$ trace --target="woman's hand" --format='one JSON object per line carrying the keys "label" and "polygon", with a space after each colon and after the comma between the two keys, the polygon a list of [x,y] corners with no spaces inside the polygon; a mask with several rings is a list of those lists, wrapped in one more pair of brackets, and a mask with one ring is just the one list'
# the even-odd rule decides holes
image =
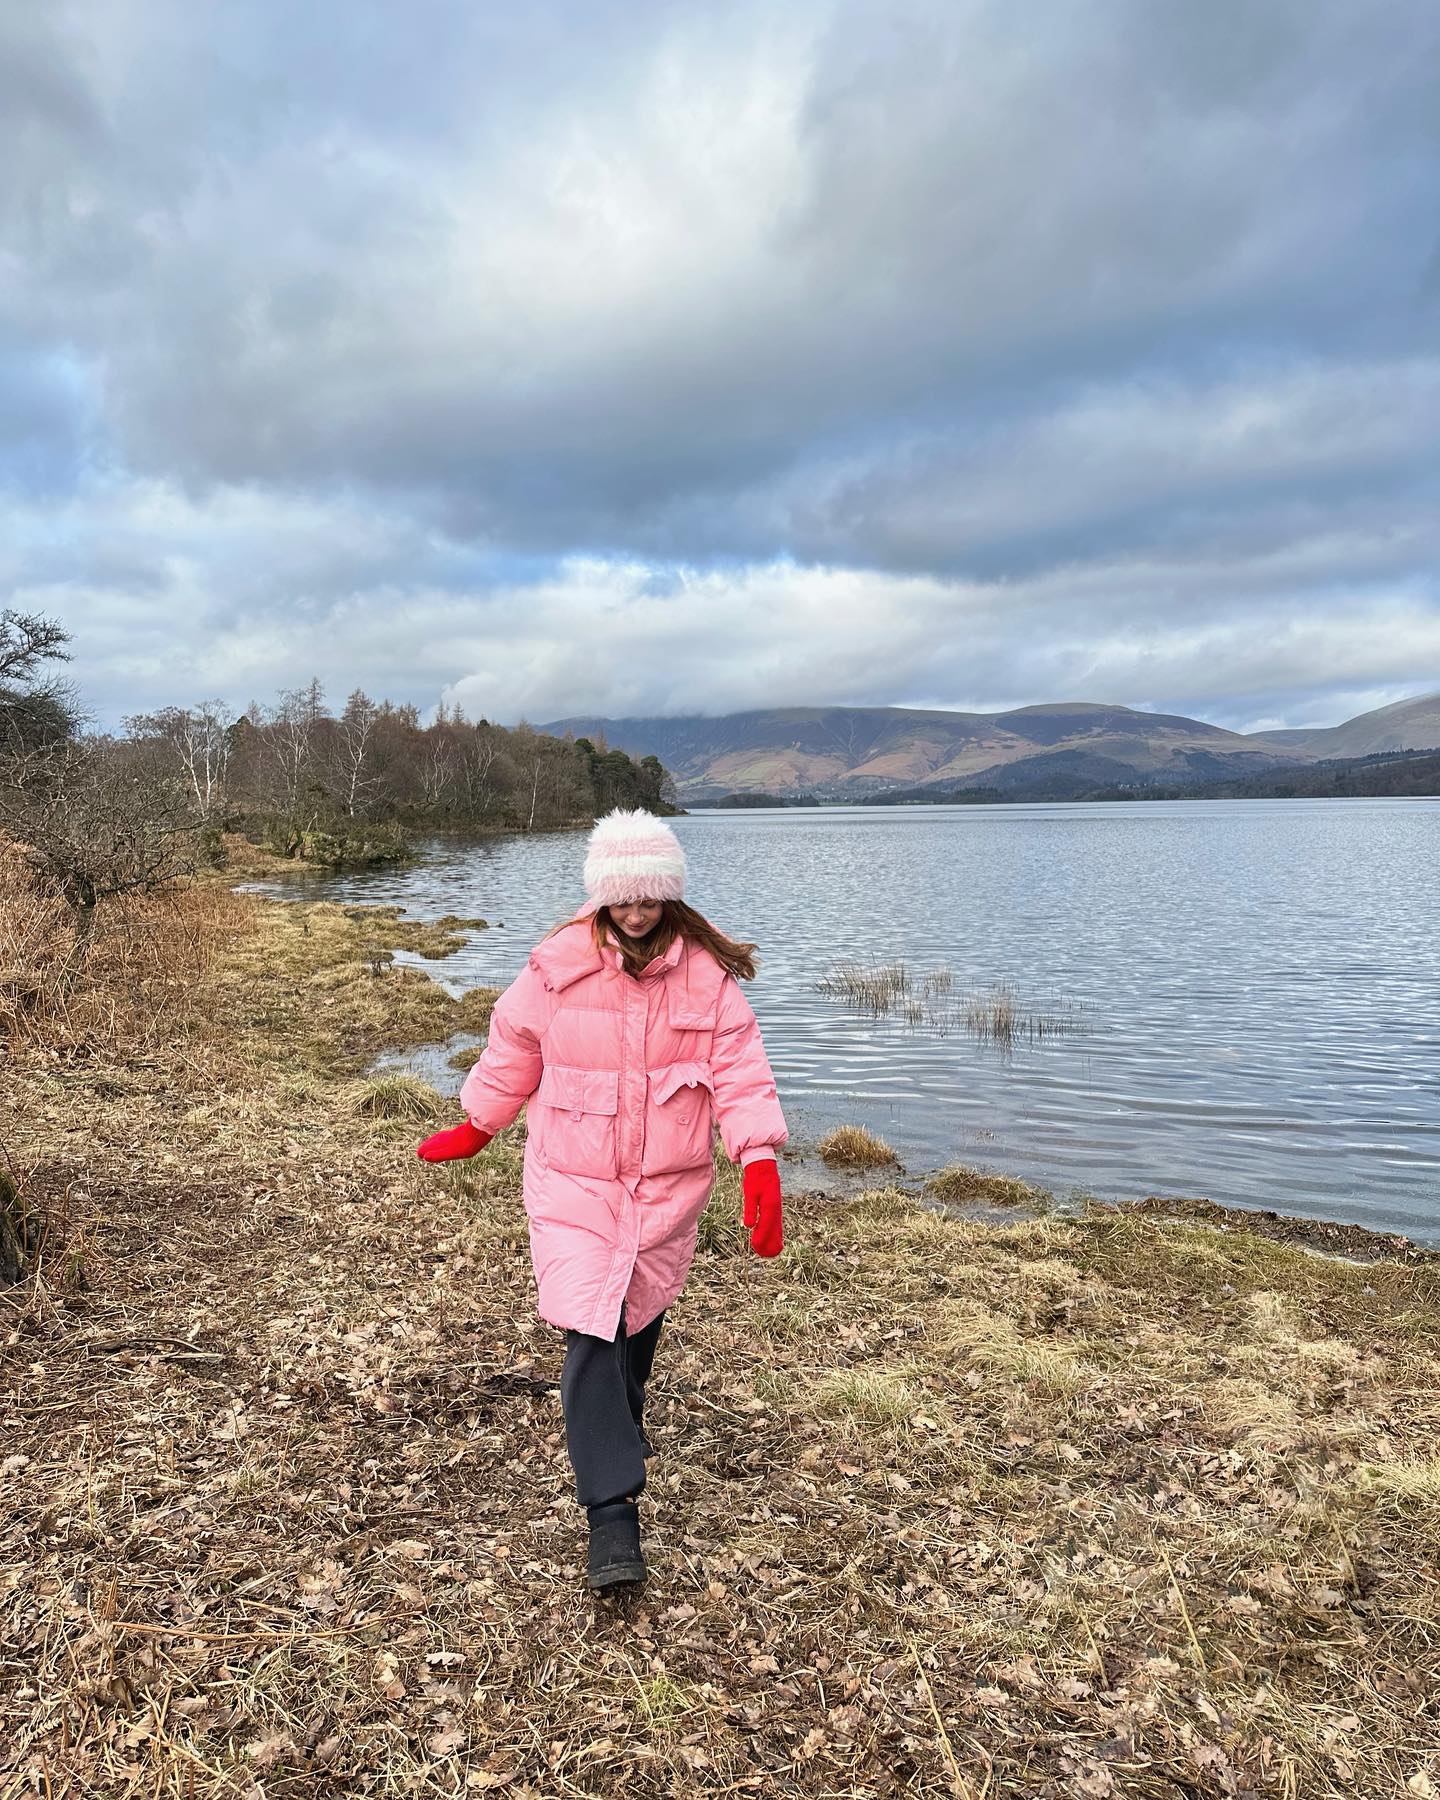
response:
{"label": "woman's hand", "polygon": [[750,1162],[743,1170],[743,1223],[751,1232],[752,1248],[757,1255],[768,1258],[778,1255],[783,1247],[781,1191],[777,1163],[773,1158],[767,1157]]}
{"label": "woman's hand", "polygon": [[467,1119],[459,1125],[436,1133],[419,1144],[416,1154],[420,1159],[430,1162],[468,1158],[478,1153],[491,1139],[491,1134],[479,1130]]}

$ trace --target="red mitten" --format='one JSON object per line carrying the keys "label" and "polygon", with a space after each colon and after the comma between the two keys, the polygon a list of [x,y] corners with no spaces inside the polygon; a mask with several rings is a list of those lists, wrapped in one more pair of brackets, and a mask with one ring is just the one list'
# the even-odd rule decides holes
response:
{"label": "red mitten", "polygon": [[757,1255],[768,1258],[778,1255],[783,1247],[781,1192],[777,1162],[767,1157],[752,1162],[743,1168],[743,1223],[751,1232],[752,1248]]}
{"label": "red mitten", "polygon": [[460,1125],[435,1133],[420,1144],[416,1153],[420,1159],[430,1162],[467,1158],[476,1155],[491,1139],[492,1134],[478,1130],[467,1118]]}

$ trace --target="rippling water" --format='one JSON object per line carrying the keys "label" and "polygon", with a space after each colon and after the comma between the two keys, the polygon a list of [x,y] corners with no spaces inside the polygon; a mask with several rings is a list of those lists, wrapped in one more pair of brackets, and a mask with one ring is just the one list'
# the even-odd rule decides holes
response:
{"label": "rippling water", "polygon": [[[851,1120],[881,1131],[912,1171],[961,1160],[1014,1173],[1064,1194],[1080,1189],[1114,1198],[1164,1192],[1336,1218],[1440,1240],[1440,1000],[1434,926],[1440,882],[1440,802],[1325,800],[768,811],[696,815],[674,821],[690,862],[689,898],[725,930],[760,942],[761,970],[751,990],[794,1137],[812,1138]],[[418,868],[326,883],[334,896],[401,902],[422,918],[451,912],[503,921],[455,958],[424,966],[454,988],[509,981],[535,939],[579,901],[584,835],[579,833],[436,849]],[[842,958],[953,969],[958,990],[1012,983],[1022,1000],[1083,1008],[1079,1034],[1017,1044],[1011,1057],[965,1033],[864,1016],[815,991],[820,976]]]}

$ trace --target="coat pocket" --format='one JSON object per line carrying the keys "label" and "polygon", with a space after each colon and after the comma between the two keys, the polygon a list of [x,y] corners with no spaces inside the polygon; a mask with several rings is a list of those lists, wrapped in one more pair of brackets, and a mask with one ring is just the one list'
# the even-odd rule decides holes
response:
{"label": "coat pocket", "polygon": [[563,1173],[613,1179],[617,1171],[616,1115],[618,1108],[618,1072],[552,1065],[545,1068],[532,1105],[540,1127],[539,1152],[547,1166]]}
{"label": "coat pocket", "polygon": [[713,1076],[709,1063],[692,1060],[672,1063],[650,1070],[646,1114],[646,1139],[641,1173],[651,1175],[695,1168],[709,1163],[713,1153]]}

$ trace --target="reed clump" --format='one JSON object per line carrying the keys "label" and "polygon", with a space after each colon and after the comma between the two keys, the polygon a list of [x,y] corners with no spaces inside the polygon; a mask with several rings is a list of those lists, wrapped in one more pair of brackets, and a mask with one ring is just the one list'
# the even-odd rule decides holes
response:
{"label": "reed clump", "polygon": [[907,966],[899,963],[876,966],[866,966],[853,962],[841,962],[817,983],[818,991],[841,999],[876,1016],[884,1015],[896,1009],[911,991],[911,977]]}
{"label": "reed clump", "polygon": [[893,1148],[863,1127],[847,1124],[830,1133],[819,1145],[819,1155],[829,1167],[844,1169],[871,1169],[895,1165],[899,1160]]}
{"label": "reed clump", "polygon": [[1008,1046],[1013,1044],[1021,1014],[1014,988],[1002,984],[983,995],[971,997],[964,1002],[964,1021],[974,1035]]}
{"label": "reed clump", "polygon": [[1041,1208],[1052,1204],[1052,1197],[1049,1192],[1018,1179],[955,1163],[927,1177],[925,1187],[934,1198],[946,1204],[983,1203],[1004,1206]]}
{"label": "reed clump", "polygon": [[946,965],[918,974],[903,962],[869,965],[848,961],[839,963],[816,983],[816,990],[877,1018],[894,1016],[912,1027],[923,1027],[944,1036],[960,1029],[1009,1053],[1022,1041],[1031,1043],[1074,1033],[1084,1028],[1085,1008],[1060,1000],[1045,1004],[1023,1000],[1013,984],[1004,982],[970,992],[958,990],[953,970]]}

